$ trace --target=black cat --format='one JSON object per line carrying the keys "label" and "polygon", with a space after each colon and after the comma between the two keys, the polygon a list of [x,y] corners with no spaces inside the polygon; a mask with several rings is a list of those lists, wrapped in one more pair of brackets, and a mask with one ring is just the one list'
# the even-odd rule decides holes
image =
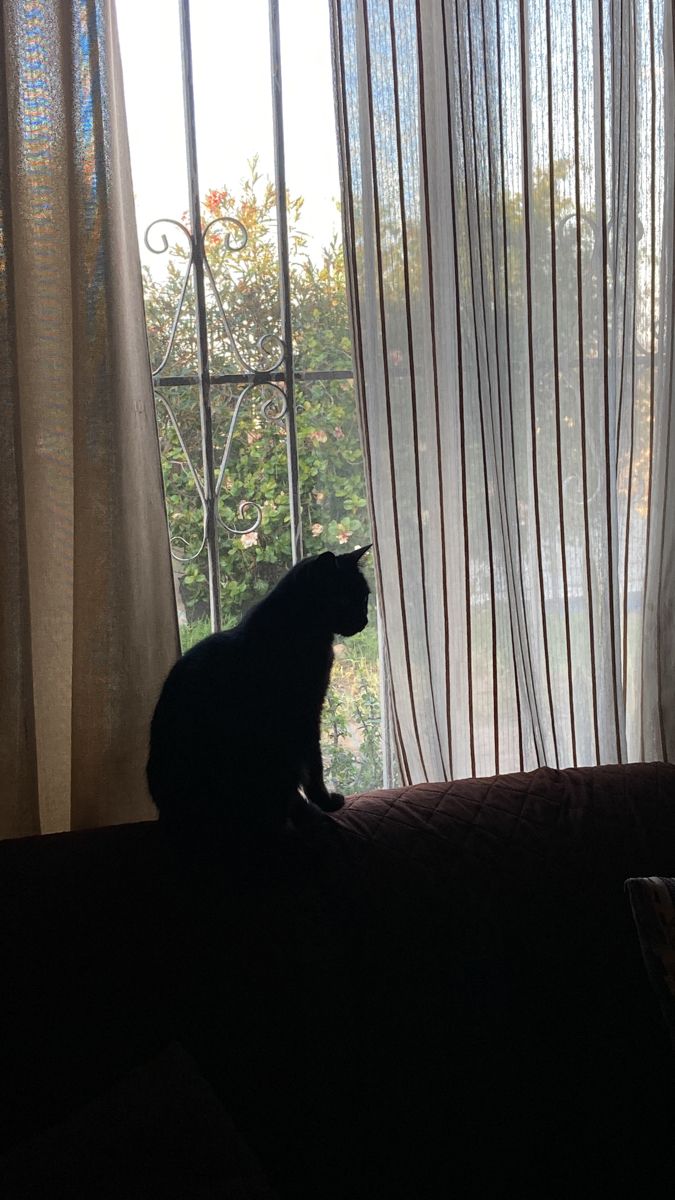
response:
{"label": "black cat", "polygon": [[333,635],[354,636],[367,625],[369,587],[357,564],[369,546],[338,556],[328,552],[301,561],[232,629],[209,636],[180,658],[167,677],[152,719],[147,777],[149,789],[166,830],[180,840],[246,833],[255,835],[283,828],[287,818],[308,808],[298,792],[301,786],[308,800],[326,812],[341,807],[345,798],[325,788],[320,748],[320,718],[333,660]]}

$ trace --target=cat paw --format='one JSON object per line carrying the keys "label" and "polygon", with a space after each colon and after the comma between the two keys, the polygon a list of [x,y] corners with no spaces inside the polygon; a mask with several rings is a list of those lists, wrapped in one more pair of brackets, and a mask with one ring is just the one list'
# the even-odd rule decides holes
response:
{"label": "cat paw", "polygon": [[345,800],[342,794],[335,792],[327,793],[326,791],[325,795],[315,799],[314,802],[323,812],[333,812],[339,810],[344,804]]}

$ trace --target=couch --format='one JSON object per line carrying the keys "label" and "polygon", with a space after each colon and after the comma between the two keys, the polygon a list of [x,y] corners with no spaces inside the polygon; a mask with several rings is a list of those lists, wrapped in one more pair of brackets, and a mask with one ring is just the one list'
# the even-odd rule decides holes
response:
{"label": "couch", "polygon": [[[50,1195],[90,1196],[93,1166],[84,1162],[87,1144],[99,1146],[106,1096],[115,1096],[118,1145],[130,1143],[118,1113],[141,1109],[161,1125],[163,1100],[175,1087],[186,1122],[211,1129],[219,1148],[211,1157],[194,1138],[194,1196],[276,1196],[293,1200],[536,1196],[543,1198],[642,1196],[655,1187],[671,1192],[675,1169],[675,1059],[659,1006],[648,981],[624,885],[627,878],[675,875],[675,766],[657,763],[525,773],[377,791],[350,798],[340,813],[309,820],[243,857],[211,852],[185,860],[153,821],[0,843],[0,910],[2,964],[0,1163],[21,1199],[21,1172],[66,1144]],[[120,1185],[119,1198],[174,1195],[169,1185],[146,1182]],[[158,1139],[171,1178],[173,1133]],[[117,1153],[110,1138],[99,1174],[108,1176]],[[91,1140],[83,1116],[96,1111],[97,1135]],[[135,1127],[134,1142],[141,1155],[146,1136]]]}

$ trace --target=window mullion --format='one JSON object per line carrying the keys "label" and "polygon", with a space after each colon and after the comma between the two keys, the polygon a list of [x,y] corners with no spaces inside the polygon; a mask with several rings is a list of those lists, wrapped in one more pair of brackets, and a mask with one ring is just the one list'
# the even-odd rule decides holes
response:
{"label": "window mullion", "polygon": [[204,270],[204,243],[201,220],[201,206],[197,162],[196,135],[190,18],[190,0],[180,0],[181,55],[182,63],[184,116],[192,249],[192,268],[195,292],[195,320],[197,339],[199,398],[202,441],[203,476],[203,500],[208,568],[209,604],[212,631],[222,627],[215,474],[211,400],[211,386]]}
{"label": "window mullion", "polygon": [[270,56],[275,168],[275,183],[277,203],[277,229],[279,264],[279,291],[287,408],[286,413],[288,477],[292,560],[295,564],[303,555],[303,538],[299,483],[299,472],[295,401],[295,381],[291,297],[284,133],[279,14],[278,0],[269,0]]}

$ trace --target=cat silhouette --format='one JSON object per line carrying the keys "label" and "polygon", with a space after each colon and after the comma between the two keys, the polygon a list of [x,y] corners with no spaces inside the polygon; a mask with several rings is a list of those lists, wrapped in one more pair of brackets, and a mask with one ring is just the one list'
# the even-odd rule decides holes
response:
{"label": "cat silhouette", "polygon": [[370,588],[358,565],[370,545],[338,556],[329,551],[300,561],[234,628],[210,635],[186,652],[173,666],[163,686],[151,723],[147,782],[161,822],[171,836],[181,841],[248,834],[259,836],[282,829],[289,818],[296,822],[311,805],[327,813],[343,805],[344,796],[327,790],[324,782],[320,743],[321,713],[332,670],[334,635],[351,636],[366,628]]}

